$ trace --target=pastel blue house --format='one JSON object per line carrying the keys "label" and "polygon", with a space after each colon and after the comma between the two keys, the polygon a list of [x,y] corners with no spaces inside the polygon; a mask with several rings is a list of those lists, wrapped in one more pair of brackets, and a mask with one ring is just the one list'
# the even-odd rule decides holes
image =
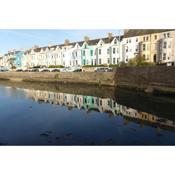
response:
{"label": "pastel blue house", "polygon": [[24,53],[23,51],[16,51],[14,57],[14,64],[16,68],[18,68],[22,66],[22,57]]}

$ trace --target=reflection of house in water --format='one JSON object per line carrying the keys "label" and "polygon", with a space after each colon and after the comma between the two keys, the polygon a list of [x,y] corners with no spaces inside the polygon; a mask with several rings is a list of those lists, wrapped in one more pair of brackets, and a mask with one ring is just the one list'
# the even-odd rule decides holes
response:
{"label": "reflection of house in water", "polygon": [[148,123],[158,124],[175,128],[175,122],[167,119],[160,118],[154,115],[143,112],[118,104],[113,100],[109,98],[104,98],[89,96],[77,95],[64,93],[60,93],[45,91],[33,90],[25,89],[26,95],[26,97],[34,100],[40,103],[44,102],[47,103],[62,105],[67,106],[67,107],[70,111],[72,108],[76,108],[86,110],[87,112],[94,111],[100,112],[103,113],[107,113],[111,116],[112,115],[122,114],[120,115],[128,117],[130,118],[150,122]]}

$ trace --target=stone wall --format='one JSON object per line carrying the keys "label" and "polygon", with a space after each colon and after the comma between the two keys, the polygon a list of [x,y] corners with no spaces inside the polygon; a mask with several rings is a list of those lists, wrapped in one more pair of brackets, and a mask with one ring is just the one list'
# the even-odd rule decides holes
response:
{"label": "stone wall", "polygon": [[159,92],[167,94],[167,92],[170,94],[175,94],[175,67],[157,66],[153,66],[155,67],[149,66],[151,67],[132,67],[118,68],[113,72],[58,72],[60,73],[52,72],[0,72],[0,79],[8,79],[13,81],[17,81],[40,82],[46,82],[80,84],[89,84],[96,85],[115,86],[135,89],[136,90],[141,90],[150,93],[155,92]]}
{"label": "stone wall", "polygon": [[116,70],[115,79],[116,82],[118,86],[122,87],[144,89],[153,88],[158,90],[159,89],[166,91],[168,90],[172,90],[172,93],[175,89],[175,67],[159,66],[148,66],[146,67],[129,67],[119,68]]}
{"label": "stone wall", "polygon": [[52,72],[1,72],[0,75],[0,79],[7,79],[13,81],[28,81],[33,82],[31,81],[46,82],[54,82],[73,83],[90,84],[105,85],[110,86],[114,86],[115,84],[114,78],[115,74],[116,73],[110,72],[101,72],[103,73],[97,72],[58,72],[60,73]]}

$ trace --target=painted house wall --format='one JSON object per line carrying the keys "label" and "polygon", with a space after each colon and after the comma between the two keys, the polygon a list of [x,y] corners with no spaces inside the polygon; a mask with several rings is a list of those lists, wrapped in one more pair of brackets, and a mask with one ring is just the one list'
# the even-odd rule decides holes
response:
{"label": "painted house wall", "polygon": [[98,43],[96,48],[97,64],[101,65],[102,64],[108,64],[108,63],[110,59],[110,43],[106,43],[102,40],[100,40],[99,43]]}
{"label": "painted house wall", "polygon": [[160,48],[159,52],[160,52],[159,58],[159,62],[162,63],[171,63],[175,62],[175,31],[168,31],[170,32],[165,32],[161,34],[161,38],[159,44],[159,50]]}
{"label": "painted house wall", "polygon": [[80,48],[79,44],[77,44],[73,47],[75,48],[72,48],[71,53],[71,64],[73,67],[77,66],[81,66],[82,65],[81,54],[82,50],[81,52],[81,46]]}
{"label": "painted house wall", "polygon": [[22,66],[22,59],[24,52],[22,51],[17,51],[15,55],[15,63],[17,68],[23,67]]}
{"label": "painted house wall", "polygon": [[135,58],[139,53],[139,43],[140,41],[138,36],[134,37],[124,38],[122,42],[123,48],[122,46],[123,52],[123,62],[127,63],[129,60]]}
{"label": "painted house wall", "polygon": [[114,38],[112,42],[111,41],[109,50],[110,54],[110,57],[109,64],[118,64],[122,62],[122,43],[116,38]]}
{"label": "painted house wall", "polygon": [[162,37],[162,34],[160,33],[153,33],[155,34],[151,34],[151,50],[150,61],[155,63],[159,61],[160,54],[159,50],[160,52],[160,47],[159,49],[160,45],[160,41]]}
{"label": "painted house wall", "polygon": [[82,57],[81,61],[82,59],[82,65],[94,65],[95,61],[93,60],[96,60],[95,51],[95,46],[91,45],[87,44],[89,43],[84,42],[84,44],[82,46],[81,53]]}
{"label": "painted house wall", "polygon": [[146,60],[144,61],[151,62],[151,34],[147,34],[149,35],[143,35],[139,37],[140,39],[140,52],[141,56]]}
{"label": "painted house wall", "polygon": [[74,46],[70,45],[67,45],[69,46],[63,46],[62,49],[62,58],[63,66],[67,67],[71,67],[72,65],[70,64],[72,64],[71,60],[72,54],[72,47]]}

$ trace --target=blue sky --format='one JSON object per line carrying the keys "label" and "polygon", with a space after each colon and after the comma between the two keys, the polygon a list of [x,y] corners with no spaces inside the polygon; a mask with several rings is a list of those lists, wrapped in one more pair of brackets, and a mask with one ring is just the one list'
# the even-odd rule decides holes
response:
{"label": "blue sky", "polygon": [[43,29],[13,29],[15,30],[9,29],[0,29],[0,53],[6,53],[8,50],[13,49],[18,49],[22,48],[26,49],[32,47],[33,45],[46,46],[49,44],[59,44],[64,43],[64,39],[68,39],[71,41],[76,41],[83,40],[84,36],[86,35],[90,37],[90,39],[92,39],[106,37],[108,32],[112,32],[114,36],[115,35],[122,34],[122,30],[117,30],[119,29],[113,30],[108,29],[98,30],[67,30],[69,29],[61,30],[57,30],[47,29],[49,30]]}

